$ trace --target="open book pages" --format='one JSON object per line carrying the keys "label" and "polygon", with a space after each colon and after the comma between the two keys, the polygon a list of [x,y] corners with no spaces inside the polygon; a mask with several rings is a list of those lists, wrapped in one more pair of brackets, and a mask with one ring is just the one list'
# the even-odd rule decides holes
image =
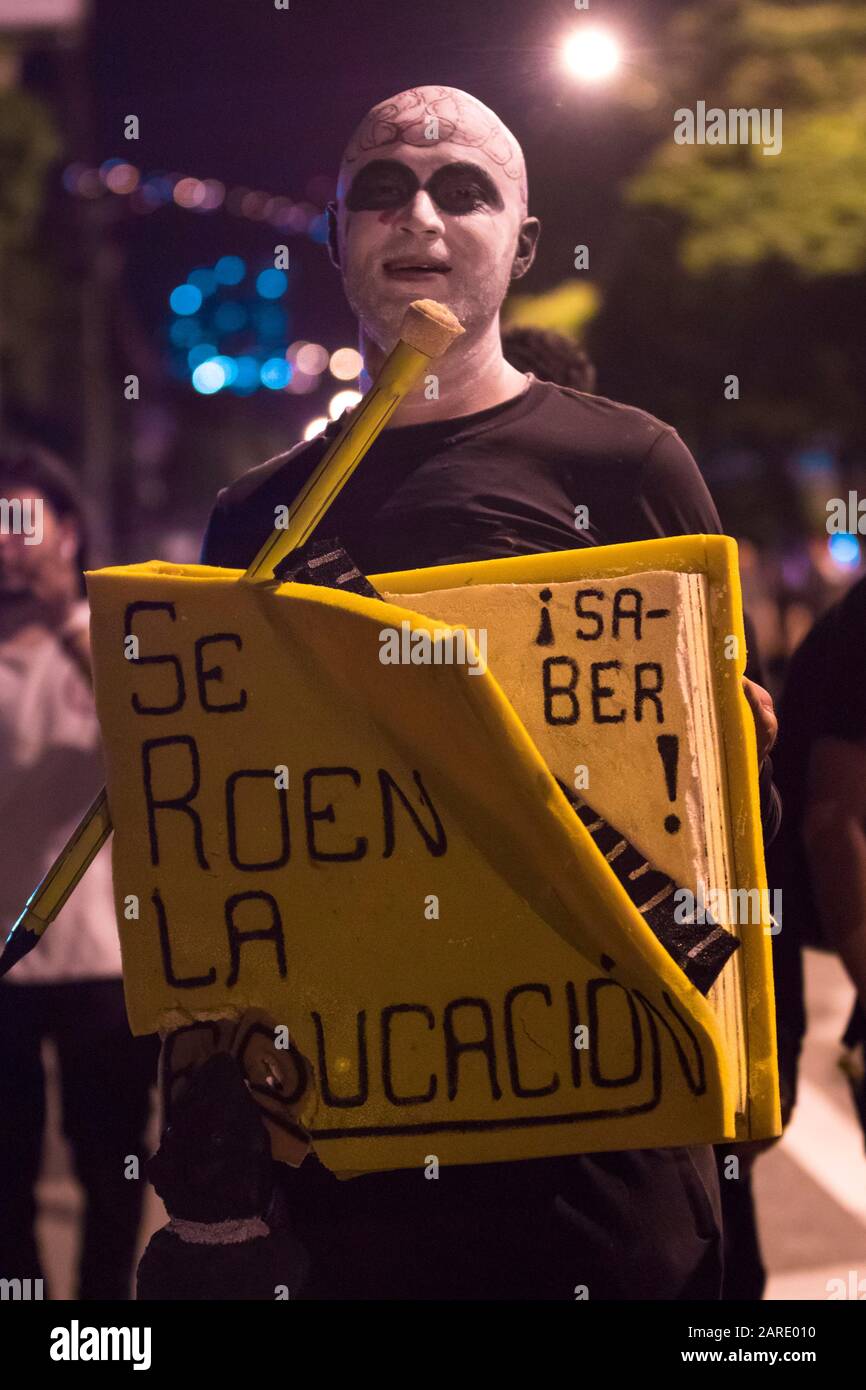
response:
{"label": "open book pages", "polygon": [[[735,883],[728,793],[715,691],[707,577],[701,573],[649,572],[544,585],[484,584],[400,595],[381,594],[443,624],[467,627],[480,666],[486,664],[564,790],[572,788],[609,825],[621,832],[610,862],[616,868],[617,847],[625,842],[637,848],[650,866],[669,876],[667,908],[683,923],[703,915],[737,938],[736,914],[723,911]],[[743,973],[738,952],[732,952],[709,993],[726,1042],[738,1112],[745,1110],[747,1078],[745,1052],[748,1045]],[[440,657],[447,661],[450,650],[443,639]]]}

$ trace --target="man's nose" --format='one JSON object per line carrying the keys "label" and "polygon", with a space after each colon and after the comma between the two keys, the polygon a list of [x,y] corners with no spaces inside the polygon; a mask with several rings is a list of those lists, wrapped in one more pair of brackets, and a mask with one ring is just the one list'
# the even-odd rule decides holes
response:
{"label": "man's nose", "polygon": [[401,216],[401,221],[407,229],[415,231],[425,231],[441,234],[445,231],[439,210],[429,194],[423,189],[419,189],[415,195],[407,204]]}

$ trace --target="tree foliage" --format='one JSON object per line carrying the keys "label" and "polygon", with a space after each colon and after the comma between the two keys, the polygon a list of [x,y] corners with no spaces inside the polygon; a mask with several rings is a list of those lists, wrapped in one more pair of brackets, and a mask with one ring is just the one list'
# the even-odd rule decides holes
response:
{"label": "tree foliage", "polygon": [[[663,42],[669,100],[660,119],[659,140],[643,169],[630,181],[625,194],[632,203],[669,209],[681,219],[679,251],[684,266],[693,274],[730,266],[749,267],[768,260],[787,263],[800,274],[813,277],[857,273],[866,268],[866,7],[861,0],[841,0],[837,3],[757,3],[753,0],[705,0],[674,17]],[[681,107],[693,109],[700,99],[709,107],[781,110],[783,147],[777,156],[766,155],[759,144],[676,144],[673,139],[673,111]]]}

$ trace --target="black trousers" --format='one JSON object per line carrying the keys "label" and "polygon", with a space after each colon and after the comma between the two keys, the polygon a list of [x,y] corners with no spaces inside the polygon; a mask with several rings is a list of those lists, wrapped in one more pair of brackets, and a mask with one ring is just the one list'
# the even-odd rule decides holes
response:
{"label": "black trousers", "polygon": [[749,1170],[736,1180],[724,1177],[727,1155],[724,1144],[715,1150],[719,1175],[724,1235],[724,1274],[722,1296],[723,1301],[762,1301],[766,1285],[766,1271],[763,1263],[751,1175]]}
{"label": "black trousers", "polygon": [[[157,1037],[132,1038],[126,1018],[121,980],[113,979],[64,984],[0,986],[0,1278],[43,1278],[35,1237],[36,1206],[34,1188],[39,1173],[45,1116],[45,1082],[40,1051],[42,1038],[52,1037],[59,1056],[64,1133],[70,1144],[76,1173],[87,1197],[77,1297],[88,1300],[127,1300],[145,1186],[143,1135],[147,1125],[158,1052]],[[124,1176],[130,1155],[139,1157],[139,1178]]]}
{"label": "black trousers", "polygon": [[721,1292],[722,1259],[718,1180],[711,1147],[646,1150],[441,1170],[438,1181],[425,1181],[421,1169],[360,1177],[340,1183],[311,1154],[297,1171],[275,1165],[293,1231],[308,1251],[311,1270],[299,1293],[299,1300],[570,1301],[718,1300]]}

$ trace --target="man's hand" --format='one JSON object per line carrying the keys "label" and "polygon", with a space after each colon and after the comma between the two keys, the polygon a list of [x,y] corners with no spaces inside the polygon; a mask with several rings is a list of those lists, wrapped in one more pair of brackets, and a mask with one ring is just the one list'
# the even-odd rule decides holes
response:
{"label": "man's hand", "polygon": [[760,767],[771,750],[777,738],[778,725],[772,696],[765,688],[743,676],[743,688],[754,718],[757,743],[758,761]]}

